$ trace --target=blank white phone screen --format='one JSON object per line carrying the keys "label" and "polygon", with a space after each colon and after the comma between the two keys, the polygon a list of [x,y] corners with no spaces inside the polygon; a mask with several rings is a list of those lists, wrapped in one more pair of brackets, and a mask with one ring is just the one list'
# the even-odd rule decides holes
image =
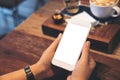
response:
{"label": "blank white phone screen", "polygon": [[86,41],[90,28],[90,26],[86,27],[88,26],[81,26],[76,24],[70,23],[69,22],[65,29],[61,40],[55,53],[54,57],[55,59],[70,65],[75,66],[76,63],[79,57],[83,46],[85,41]]}

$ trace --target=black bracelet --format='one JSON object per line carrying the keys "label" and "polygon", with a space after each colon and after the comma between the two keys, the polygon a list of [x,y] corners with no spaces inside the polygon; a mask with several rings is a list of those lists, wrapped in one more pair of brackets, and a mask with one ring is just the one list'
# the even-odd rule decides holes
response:
{"label": "black bracelet", "polygon": [[27,79],[30,80],[35,80],[35,78],[32,72],[31,71],[30,67],[28,66],[27,65],[24,69],[24,70],[26,74]]}

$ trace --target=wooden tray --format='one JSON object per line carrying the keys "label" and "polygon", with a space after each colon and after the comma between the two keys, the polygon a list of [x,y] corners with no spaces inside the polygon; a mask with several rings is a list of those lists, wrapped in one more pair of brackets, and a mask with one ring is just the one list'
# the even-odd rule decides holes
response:
{"label": "wooden tray", "polygon": [[[112,53],[119,40],[120,32],[120,26],[117,24],[110,24],[102,26],[95,28],[93,31],[92,29],[88,37],[88,40],[90,40],[92,44],[91,43],[91,48],[97,50],[109,53]],[[65,23],[60,25],[58,25],[54,24],[53,20],[50,18],[44,22],[42,26],[43,33],[50,36],[55,37],[57,37],[59,33],[62,33],[63,32],[66,25]]]}

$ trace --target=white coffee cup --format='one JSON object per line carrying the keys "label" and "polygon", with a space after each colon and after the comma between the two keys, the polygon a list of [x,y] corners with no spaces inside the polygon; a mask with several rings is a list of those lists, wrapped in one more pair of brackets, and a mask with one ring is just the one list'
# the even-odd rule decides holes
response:
{"label": "white coffee cup", "polygon": [[[110,17],[116,17],[120,15],[120,9],[117,5],[117,4],[119,1],[120,0],[115,0],[116,1],[112,3],[111,1],[110,5],[108,2],[104,3],[106,2],[100,3],[101,2],[100,1],[104,1],[106,0],[90,0],[90,9],[93,15],[98,18],[103,19]],[[98,1],[100,2],[94,2],[94,1]],[[108,0],[110,1],[112,0]],[[113,1],[114,1],[114,0],[113,0]]]}

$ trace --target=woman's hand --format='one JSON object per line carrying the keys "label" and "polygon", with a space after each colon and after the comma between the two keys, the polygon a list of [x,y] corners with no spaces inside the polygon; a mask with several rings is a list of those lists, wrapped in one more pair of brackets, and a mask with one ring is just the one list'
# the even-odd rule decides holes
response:
{"label": "woman's hand", "polygon": [[[31,71],[35,77],[36,79],[37,80],[41,80],[47,76],[48,77],[52,76],[54,74],[51,68],[51,61],[53,57],[57,46],[62,36],[61,33],[54,42],[43,52],[43,54],[38,62],[30,66]],[[13,72],[11,72],[7,74],[2,75],[0,76],[0,80],[28,80],[25,73],[24,69],[19,69],[21,70],[17,70]]]}
{"label": "woman's hand", "polygon": [[[60,42],[62,35],[63,34],[59,34],[59,35],[53,43],[44,51],[40,59],[35,65],[35,67],[36,65],[39,71],[40,69],[39,73],[40,71],[39,77],[41,74],[43,78],[47,76],[48,77],[50,77],[54,75],[54,73],[51,68],[51,62],[57,47],[59,42]],[[41,72],[42,70],[42,74]],[[45,73],[45,74],[44,75],[44,73]],[[47,75],[47,73],[48,73],[48,74]]]}
{"label": "woman's hand", "polygon": [[87,41],[84,46],[83,49],[82,54],[79,61],[77,63],[75,68],[71,74],[71,75],[68,76],[67,80],[88,80],[96,64],[93,58],[89,55],[89,51],[90,43],[91,42]]}
{"label": "woman's hand", "polygon": [[[38,62],[30,66],[31,70],[34,75],[36,79],[36,80],[40,80],[44,78],[53,76],[54,75],[54,71],[52,71],[51,66],[51,62],[54,55],[54,54],[59,42],[60,42],[62,35],[60,34],[57,38],[43,53],[43,54]],[[77,64],[76,65],[75,69],[73,70],[72,74],[67,77],[67,80],[88,80],[88,79],[90,76],[95,66],[95,62],[92,57],[88,54],[89,52],[89,50],[90,42],[86,42],[86,44],[84,46],[81,57]],[[7,74],[5,74],[1,76],[0,75],[0,80],[20,80],[18,79],[23,80],[27,80],[26,73],[25,75],[24,69],[21,69]]]}

